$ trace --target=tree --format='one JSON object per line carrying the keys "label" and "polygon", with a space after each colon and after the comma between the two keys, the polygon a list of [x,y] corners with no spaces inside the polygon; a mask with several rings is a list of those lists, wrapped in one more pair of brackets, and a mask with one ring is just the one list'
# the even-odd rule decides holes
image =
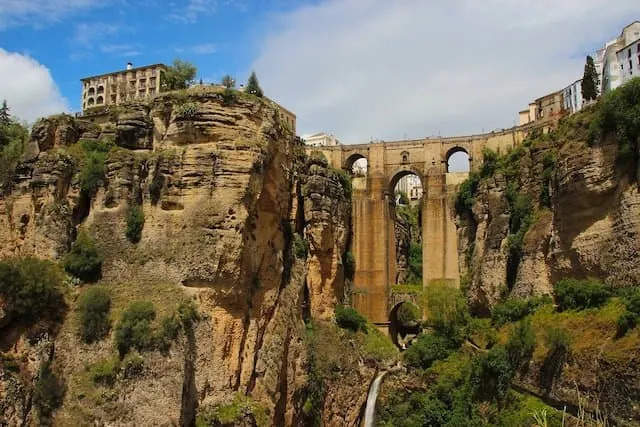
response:
{"label": "tree", "polygon": [[3,100],[2,105],[0,108],[0,127],[8,126],[11,122],[10,110],[7,104],[7,100]]}
{"label": "tree", "polygon": [[247,83],[245,91],[256,96],[261,97],[263,96],[263,92],[259,84],[255,71],[253,71],[250,76]]}
{"label": "tree", "polygon": [[162,75],[162,87],[166,90],[176,90],[188,88],[195,80],[197,69],[194,65],[188,62],[177,59],[172,64]]}
{"label": "tree", "polygon": [[225,75],[222,79],[221,82],[223,86],[227,88],[234,88],[236,83],[234,78],[229,75]]}
{"label": "tree", "polygon": [[597,99],[598,94],[598,90],[599,80],[592,56],[587,56],[586,61],[582,83],[582,96],[585,101],[589,101]]}

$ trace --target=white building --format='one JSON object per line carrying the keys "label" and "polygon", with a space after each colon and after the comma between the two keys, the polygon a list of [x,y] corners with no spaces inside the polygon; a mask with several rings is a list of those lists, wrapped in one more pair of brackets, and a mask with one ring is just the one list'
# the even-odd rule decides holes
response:
{"label": "white building", "polygon": [[625,46],[616,53],[617,61],[620,65],[621,84],[625,83],[635,77],[640,77],[640,36],[638,39]]}
{"label": "white building", "polygon": [[421,182],[419,176],[413,175],[407,175],[401,178],[398,182],[395,188],[396,192],[403,192],[408,196],[411,201],[419,200],[422,196],[423,191]]}
{"label": "white building", "polygon": [[[624,69],[628,67],[628,59],[625,55],[632,46],[640,40],[640,21],[636,21],[623,28],[620,36],[606,43],[603,49],[600,49],[596,54],[594,61],[600,80],[600,94],[606,93],[618,87],[623,83]],[[628,70],[630,76],[634,70],[637,71],[637,63],[635,68]],[[624,53],[625,48],[628,50]],[[623,58],[623,62],[619,61]],[[634,62],[632,59],[632,67]]]}
{"label": "white building", "polygon": [[581,110],[583,105],[582,90],[581,86],[582,82],[582,79],[580,79],[563,89],[563,109],[571,114]]}
{"label": "white building", "polygon": [[323,132],[324,133],[319,133],[313,134],[309,136],[303,137],[306,145],[318,147],[333,146],[340,145],[340,142],[332,135],[327,134]]}

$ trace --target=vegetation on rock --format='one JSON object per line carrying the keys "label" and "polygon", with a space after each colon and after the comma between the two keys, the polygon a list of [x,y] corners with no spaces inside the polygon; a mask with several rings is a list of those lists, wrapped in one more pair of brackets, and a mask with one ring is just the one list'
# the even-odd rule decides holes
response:
{"label": "vegetation on rock", "polygon": [[53,412],[62,405],[64,396],[66,391],[66,387],[64,383],[56,374],[53,370],[50,362],[46,361],[41,365],[33,394],[33,402],[38,414],[39,420],[41,425],[50,425]]}
{"label": "vegetation on rock", "polygon": [[353,308],[340,305],[338,305],[335,310],[335,317],[337,325],[342,328],[350,330],[354,332],[361,331],[359,330],[366,331],[367,329],[367,322],[365,318]]}
{"label": "vegetation on rock", "polygon": [[69,273],[85,282],[93,282],[99,280],[102,274],[102,258],[98,252],[94,242],[87,232],[81,230],[69,253],[64,257],[64,268]]}
{"label": "vegetation on rock", "polygon": [[134,205],[130,206],[127,212],[126,223],[126,229],[125,234],[128,240],[132,243],[137,243],[140,241],[145,221],[143,209],[140,205]]}
{"label": "vegetation on rock", "polygon": [[193,64],[179,59],[175,59],[172,64],[162,75],[162,80],[161,84],[165,90],[176,90],[185,89],[192,85],[195,80],[197,69]]}
{"label": "vegetation on rock", "polygon": [[577,310],[600,307],[606,303],[613,293],[602,283],[595,280],[581,280],[566,278],[555,284],[556,300],[560,310]]}
{"label": "vegetation on rock", "polygon": [[89,287],[81,296],[78,303],[79,321],[79,334],[85,342],[90,343],[102,339],[108,332],[111,325],[109,317],[109,313],[111,306],[111,299],[108,292],[104,289],[100,287]]}
{"label": "vegetation on rock", "polygon": [[585,101],[592,101],[596,99],[598,95],[598,90],[599,80],[597,70],[596,70],[593,58],[587,55],[584,69],[583,78],[581,84],[581,92],[582,96]]}
{"label": "vegetation on rock", "polygon": [[247,84],[245,88],[245,92],[254,95],[258,97],[263,97],[263,92],[259,84],[255,71],[252,71],[252,72],[247,82]]}
{"label": "vegetation on rock", "polygon": [[5,100],[0,108],[0,194],[7,193],[10,189],[12,176],[20,158],[25,149],[29,134],[27,127],[11,116],[9,108]]}

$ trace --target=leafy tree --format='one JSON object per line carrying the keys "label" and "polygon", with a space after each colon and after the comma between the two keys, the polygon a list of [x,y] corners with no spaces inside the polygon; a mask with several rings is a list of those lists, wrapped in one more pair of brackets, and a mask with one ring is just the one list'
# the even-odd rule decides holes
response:
{"label": "leafy tree", "polygon": [[235,79],[229,75],[225,75],[222,79],[221,81],[222,85],[226,88],[234,88],[236,84]]}
{"label": "leafy tree", "polygon": [[365,331],[367,330],[367,323],[365,318],[353,308],[339,305],[341,306],[336,306],[335,313],[336,322],[340,328],[347,329],[356,332],[360,330]]}
{"label": "leafy tree", "polygon": [[162,87],[166,90],[176,90],[188,88],[195,80],[197,69],[194,65],[188,62],[177,59],[175,59],[172,66],[169,67],[162,75]]}
{"label": "leafy tree", "polygon": [[428,369],[435,361],[447,358],[451,352],[451,343],[446,337],[435,334],[424,334],[419,337],[417,341],[410,346],[404,353],[404,359],[406,364],[411,367],[423,369]]}
{"label": "leafy tree", "polygon": [[582,280],[566,278],[555,284],[556,300],[559,306],[560,310],[578,310],[590,308],[596,308],[605,304],[611,296],[611,292],[603,283],[593,280]]}
{"label": "leafy tree", "polygon": [[472,361],[471,376],[470,380],[476,395],[477,399],[490,401],[494,399],[501,401],[505,398],[509,389],[514,373],[507,351],[503,346],[496,345],[486,354],[477,357]]}
{"label": "leafy tree", "polygon": [[592,56],[587,56],[584,71],[582,83],[582,96],[585,101],[590,101],[596,99],[598,95],[598,91],[599,79],[594,63]]}
{"label": "leafy tree", "polygon": [[86,282],[92,282],[96,281],[101,277],[102,259],[98,252],[92,239],[86,232],[81,231],[73,245],[71,250],[64,259],[64,267],[67,272],[80,279]]}
{"label": "leafy tree", "polygon": [[519,369],[533,354],[535,347],[535,333],[532,327],[531,319],[528,317],[518,323],[516,327],[510,331],[506,346],[506,350],[511,364],[514,369],[515,370]]}
{"label": "leafy tree", "polygon": [[115,329],[115,338],[117,347],[121,356],[125,356],[131,347],[141,351],[152,348],[154,343],[154,337],[152,332],[151,323],[155,318],[156,314],[153,304],[148,301],[135,301],[128,306],[123,312]]}
{"label": "leafy tree", "polygon": [[0,108],[0,127],[6,126],[10,124],[11,121],[10,110],[7,104],[7,100],[3,100],[2,105]]}
{"label": "leafy tree", "polygon": [[91,287],[80,297],[79,304],[79,315],[80,319],[79,326],[79,333],[85,342],[90,343],[96,341],[105,336],[110,327],[110,323],[108,315],[111,305],[111,300],[109,294],[105,289],[97,287]]}
{"label": "leafy tree", "polygon": [[145,221],[144,213],[141,206],[136,205],[131,207],[130,207],[127,213],[127,220],[126,229],[125,233],[128,240],[133,243],[137,243],[140,241]]}
{"label": "leafy tree", "polygon": [[255,71],[253,71],[250,76],[247,83],[245,91],[248,93],[252,94],[259,97],[263,97],[263,92],[259,84]]}

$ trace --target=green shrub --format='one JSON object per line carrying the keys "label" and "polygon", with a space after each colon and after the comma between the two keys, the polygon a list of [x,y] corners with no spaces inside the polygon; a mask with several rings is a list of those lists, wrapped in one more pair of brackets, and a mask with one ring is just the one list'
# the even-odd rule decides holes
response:
{"label": "green shrub", "polygon": [[447,338],[452,342],[454,346],[460,345],[466,337],[468,324],[470,320],[470,317],[466,300],[458,288],[445,282],[432,281],[427,286],[425,290],[425,300],[427,315],[427,325],[435,329],[436,333]]}
{"label": "green shrub", "polygon": [[567,354],[569,352],[571,343],[571,339],[568,333],[565,329],[557,327],[547,327],[545,331],[544,341],[550,353],[559,352]]}
{"label": "green shrub", "polygon": [[380,363],[391,360],[397,355],[397,350],[390,338],[375,327],[372,327],[367,330],[365,337],[364,349],[368,357],[373,360]]}
{"label": "green shrub", "polygon": [[157,333],[154,338],[154,343],[156,348],[162,352],[167,352],[171,346],[171,342],[177,338],[181,328],[180,320],[174,315],[162,318],[160,325],[160,329]]}
{"label": "green shrub", "polygon": [[356,332],[360,330],[365,331],[367,330],[367,322],[365,318],[353,308],[340,305],[335,308],[335,317],[337,325],[341,328],[350,330]]}
{"label": "green shrub", "polygon": [[185,300],[180,303],[178,307],[178,315],[181,323],[183,327],[187,328],[197,321],[200,320],[200,316],[198,312],[195,304],[190,300]]}
{"label": "green shrub", "polygon": [[622,299],[625,305],[625,312],[622,313],[617,321],[618,329],[618,335],[622,336],[627,333],[628,330],[635,328],[640,321],[640,289],[636,289]]}
{"label": "green shrub", "polygon": [[144,214],[142,207],[138,205],[130,206],[130,207],[127,213],[126,222],[126,229],[125,234],[128,240],[132,243],[137,243],[140,241],[145,221]]}
{"label": "green shrub", "polygon": [[498,168],[499,164],[499,157],[497,153],[487,148],[482,150],[483,158],[483,164],[481,168],[481,172],[480,173],[482,178],[491,177]]}
{"label": "green shrub", "polygon": [[544,341],[548,351],[541,368],[540,379],[540,385],[546,391],[550,391],[552,387],[554,379],[559,377],[570,351],[571,339],[568,333],[565,329],[551,326],[545,329]]}
{"label": "green shrub", "polygon": [[116,381],[119,370],[119,361],[115,358],[111,357],[111,358],[104,359],[94,364],[90,368],[90,377],[95,384],[99,384],[107,386],[112,386]]}
{"label": "green shrub", "polygon": [[225,404],[220,404],[207,408],[201,409],[196,419],[196,427],[201,427],[235,425],[255,425],[259,427],[268,426],[268,419],[266,411],[249,397],[239,393],[236,393],[231,403]]}
{"label": "green shrub", "polygon": [[85,342],[90,343],[99,340],[105,336],[110,328],[109,312],[111,305],[111,300],[109,294],[105,289],[97,287],[91,287],[84,292],[80,298],[78,303],[79,319],[79,334]]}
{"label": "green shrub", "polygon": [[434,334],[422,334],[404,353],[404,360],[407,365],[414,368],[427,369],[437,360],[442,360],[448,357],[451,352],[451,341],[442,336]]}
{"label": "green shrub", "polygon": [[176,119],[183,120],[193,120],[197,117],[198,111],[198,105],[193,102],[185,102],[180,104],[175,107],[175,115]]}
{"label": "green shrub", "polygon": [[154,344],[154,337],[152,332],[151,323],[155,318],[156,314],[152,303],[148,301],[137,301],[132,303],[122,312],[119,323],[116,325],[115,334],[116,345],[121,356],[123,356],[132,348],[142,351],[152,349]]}
{"label": "green shrub", "polygon": [[159,171],[159,166],[157,165],[152,179],[149,185],[149,192],[150,196],[151,204],[156,206],[161,197],[165,182],[165,178],[163,174]]}
{"label": "green shrub", "polygon": [[470,172],[468,179],[463,182],[459,187],[456,197],[455,207],[458,214],[461,214],[467,211],[471,211],[477,192],[480,180],[480,175],[475,172]]}
{"label": "green shrub", "polygon": [[86,154],[85,162],[80,172],[80,187],[81,191],[90,197],[94,196],[100,186],[104,184],[105,176],[105,166],[106,154],[97,152],[91,152]]}
{"label": "green shrub", "polygon": [[33,394],[33,402],[38,414],[41,425],[49,425],[51,416],[55,410],[61,406],[66,389],[64,382],[52,371],[50,362],[44,362],[40,368],[38,378],[36,382]]}
{"label": "green shrub", "polygon": [[472,363],[470,382],[477,399],[490,401],[494,399],[498,401],[503,401],[509,390],[514,373],[507,351],[504,347],[498,345],[491,348],[489,352],[475,358]]}
{"label": "green shrub", "polygon": [[606,288],[604,284],[593,280],[582,280],[567,278],[561,280],[555,284],[556,300],[560,310],[580,310],[590,308],[595,308],[600,307],[606,303],[611,296],[610,290]]}
{"label": "green shrub", "polygon": [[343,190],[344,197],[350,201],[352,194],[352,186],[351,175],[347,171],[341,170],[335,170],[336,173],[341,186]]}
{"label": "green shrub", "polygon": [[138,352],[134,351],[126,355],[122,362],[122,369],[124,378],[130,379],[138,377],[143,371],[144,367],[144,360]]}
{"label": "green shrub", "polygon": [[507,352],[510,363],[514,370],[518,369],[527,361],[532,357],[535,346],[535,333],[531,324],[531,319],[528,317],[519,322],[514,329],[511,330],[505,347]]}
{"label": "green shrub", "polygon": [[511,299],[497,305],[491,310],[492,322],[497,328],[509,322],[515,322],[533,313],[541,305],[552,303],[550,296],[543,296],[529,299]]}
{"label": "green shrub", "polygon": [[420,308],[410,302],[406,302],[401,304],[398,308],[396,312],[396,317],[399,323],[404,327],[411,327],[417,325],[418,321],[422,319]]}
{"label": "green shrub", "polygon": [[344,277],[347,279],[353,280],[355,275],[355,258],[351,252],[345,252],[342,257],[342,260],[344,272]]}
{"label": "green shrub", "polygon": [[86,232],[81,231],[73,245],[71,250],[66,256],[64,260],[64,267],[67,272],[80,279],[86,282],[93,282],[99,280],[101,276],[102,264],[102,259],[98,252],[92,239]]}
{"label": "green shrub", "polygon": [[0,260],[0,299],[4,304],[4,310],[8,316],[15,316],[27,321],[35,321],[43,317],[56,318],[64,308],[64,299],[60,289],[63,280],[63,276],[59,268],[51,262],[34,258]]}
{"label": "green shrub", "polygon": [[223,90],[221,97],[222,96],[223,104],[224,106],[228,106],[235,105],[236,104],[238,100],[238,96],[236,90],[228,87]]}
{"label": "green shrub", "polygon": [[306,259],[309,249],[309,242],[301,237],[298,233],[293,233],[292,244],[294,254],[296,258],[301,259]]}

